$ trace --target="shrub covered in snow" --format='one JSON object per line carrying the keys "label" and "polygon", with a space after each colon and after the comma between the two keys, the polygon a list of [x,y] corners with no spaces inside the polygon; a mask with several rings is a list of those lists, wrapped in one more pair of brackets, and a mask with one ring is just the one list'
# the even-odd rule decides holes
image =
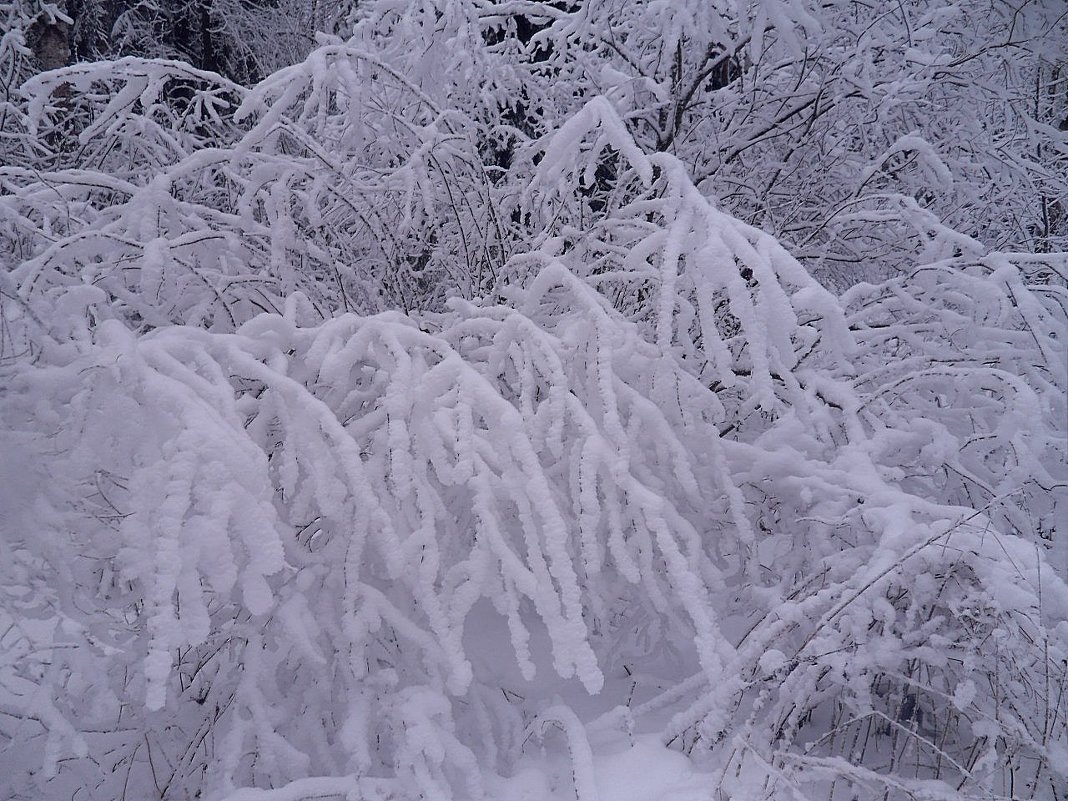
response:
{"label": "shrub covered in snow", "polygon": [[[744,105],[775,86],[766,66],[778,57],[803,74],[783,109],[821,91],[793,54],[807,42],[834,42],[802,3],[754,3],[753,19],[722,16],[722,31],[684,4],[635,4],[616,40],[608,4],[448,3],[401,11],[383,2],[355,15],[352,40],[333,40],[250,89],[179,62],[130,58],[41,74],[26,84],[17,127],[32,147],[0,169],[0,792],[4,797],[305,799],[596,798],[617,744],[683,770],[648,738],[688,756],[701,779],[677,789],[701,798],[1051,798],[1068,793],[1068,547],[1065,543],[1068,257],[1055,252],[998,252],[919,205],[899,214],[904,190],[868,198],[867,270],[840,296],[812,276],[819,260],[728,212],[703,174],[714,161],[686,126],[717,124],[704,92]],[[906,154],[943,184],[972,174],[927,141],[902,131],[861,182],[897,180],[886,165]],[[651,19],[670,21],[665,39],[680,55],[661,84]],[[840,208],[811,236],[828,238],[822,264],[837,263]],[[758,147],[760,122],[741,114],[736,148]]]}

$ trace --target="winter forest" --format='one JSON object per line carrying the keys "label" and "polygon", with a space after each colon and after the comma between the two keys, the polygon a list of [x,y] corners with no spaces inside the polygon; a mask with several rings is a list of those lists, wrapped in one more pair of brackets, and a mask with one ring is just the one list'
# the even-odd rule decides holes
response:
{"label": "winter forest", "polygon": [[0,0],[0,798],[4,801],[1064,801],[1068,782],[1068,3],[1041,0]]}

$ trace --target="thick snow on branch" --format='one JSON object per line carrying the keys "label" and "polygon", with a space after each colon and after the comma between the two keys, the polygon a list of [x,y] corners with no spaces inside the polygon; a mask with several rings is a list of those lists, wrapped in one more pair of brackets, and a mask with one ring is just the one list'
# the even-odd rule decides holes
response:
{"label": "thick snow on branch", "polygon": [[[571,3],[453,1],[427,4],[368,3],[351,10],[352,39],[325,36],[308,58],[248,87],[175,61],[129,58],[44,72],[6,99],[0,201],[0,797],[427,800],[616,798],[605,771],[634,776],[633,756],[662,766],[618,793],[757,799],[1045,798],[1068,794],[1068,583],[1066,435],[1068,264],[1057,243],[1057,180],[1040,180],[1046,230],[1030,253],[997,253],[927,193],[943,192],[985,213],[965,154],[919,125],[862,131],[841,108],[879,109],[880,124],[931,85],[944,90],[990,53],[919,52],[938,25],[960,34],[957,12],[910,2],[914,74],[892,86],[871,80],[879,58],[900,65],[889,21],[810,3]],[[857,249],[864,269],[840,296],[812,276]],[[807,169],[853,172],[816,211]],[[756,205],[735,178],[744,167],[765,197]]]}

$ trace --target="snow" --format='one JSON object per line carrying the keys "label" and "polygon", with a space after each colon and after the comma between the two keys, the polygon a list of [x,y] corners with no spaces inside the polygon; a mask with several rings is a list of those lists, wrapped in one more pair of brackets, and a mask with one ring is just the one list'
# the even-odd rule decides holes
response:
{"label": "snow", "polygon": [[[137,31],[156,51],[33,75],[48,3],[0,2],[0,69],[0,352],[0,798],[447,801],[746,801],[1034,798],[1068,794],[1065,662],[1068,657],[1068,405],[1064,148],[1056,130],[1066,112],[1052,53],[1067,24],[1039,3],[1011,11],[966,0],[952,13],[915,0],[896,8],[802,0],[541,3],[464,0],[314,4],[279,0],[253,19],[244,0],[209,0],[206,16],[166,26],[149,4],[81,2],[75,36],[81,48],[137,49]],[[169,57],[208,58],[229,78]],[[1011,71],[996,45],[1018,34]]]}
{"label": "snow", "polygon": [[579,790],[569,766],[558,759],[540,759],[536,756],[525,757],[514,775],[491,783],[489,794],[500,801],[645,801],[704,801],[715,776],[695,769],[687,757],[662,745],[655,736],[637,737],[633,745],[618,743],[592,756],[591,775],[582,778],[589,781]]}

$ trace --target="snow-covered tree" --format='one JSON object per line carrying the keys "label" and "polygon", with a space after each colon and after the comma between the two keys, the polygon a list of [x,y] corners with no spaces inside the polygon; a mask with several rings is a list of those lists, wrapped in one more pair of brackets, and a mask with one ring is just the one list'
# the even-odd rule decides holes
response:
{"label": "snow-covered tree", "polygon": [[[1057,58],[1048,48],[1064,20],[1040,6],[975,33],[972,6],[909,2],[892,11],[845,3],[507,3],[453,1],[336,8],[352,37],[325,35],[305,60],[276,70],[253,87],[177,60],[133,56],[35,75],[10,97],[12,158],[0,166],[0,789],[4,798],[467,799],[506,797],[538,746],[567,760],[560,786],[530,780],[525,797],[596,799],[605,744],[651,735],[691,759],[707,799],[1055,798],[1068,792],[1068,580],[1066,432],[1068,263],[1048,214],[1062,201],[1064,140],[1049,122],[1064,109]],[[1004,106],[974,106],[999,80]]]}
{"label": "snow-covered tree", "polygon": [[[550,129],[562,123],[584,96],[608,96],[641,148],[676,154],[701,190],[716,197],[736,216],[788,242],[799,259],[826,280],[843,287],[865,278],[887,277],[916,263],[985,249],[1064,250],[1065,140],[1058,128],[1068,114],[1063,42],[1068,41],[1068,19],[1056,3],[903,2],[889,10],[880,4],[767,0],[740,7],[717,3],[587,2],[562,10],[548,3],[522,6],[542,27],[527,47],[530,74],[522,90],[550,114]],[[956,231],[983,243],[976,250]]]}

